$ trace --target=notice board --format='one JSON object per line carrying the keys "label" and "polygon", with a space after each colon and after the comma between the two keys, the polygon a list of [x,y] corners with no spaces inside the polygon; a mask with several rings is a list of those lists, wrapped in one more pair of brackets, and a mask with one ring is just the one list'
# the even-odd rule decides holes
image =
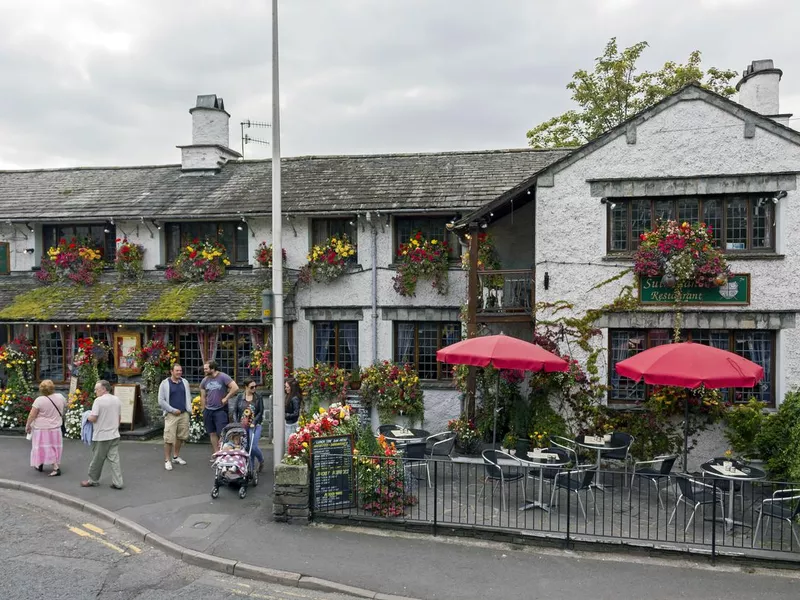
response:
{"label": "notice board", "polygon": [[139,411],[140,403],[139,388],[139,384],[114,384],[112,393],[119,398],[122,404],[121,413],[121,424],[129,424],[132,431]]}
{"label": "notice board", "polygon": [[354,485],[353,440],[351,435],[312,438],[311,445],[313,499],[315,510],[325,510],[333,508],[344,508],[352,506],[354,501]]}

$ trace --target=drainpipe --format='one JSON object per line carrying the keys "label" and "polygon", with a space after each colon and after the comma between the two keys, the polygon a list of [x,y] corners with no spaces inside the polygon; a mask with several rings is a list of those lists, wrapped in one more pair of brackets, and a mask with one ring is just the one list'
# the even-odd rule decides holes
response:
{"label": "drainpipe", "polygon": [[377,288],[377,261],[378,253],[377,248],[378,234],[376,224],[372,220],[372,214],[367,212],[367,219],[370,223],[372,242],[371,252],[372,272],[372,365],[378,362],[378,351],[377,347],[378,335]]}

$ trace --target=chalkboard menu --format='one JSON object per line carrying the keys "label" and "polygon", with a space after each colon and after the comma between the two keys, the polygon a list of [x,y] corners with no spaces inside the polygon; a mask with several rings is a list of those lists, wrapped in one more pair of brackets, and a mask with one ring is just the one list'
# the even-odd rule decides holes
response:
{"label": "chalkboard menu", "polygon": [[352,436],[345,435],[327,437],[313,438],[311,442],[311,455],[313,471],[313,484],[314,510],[325,510],[333,508],[344,508],[352,506],[354,498],[353,484],[354,480],[353,456],[353,445]]}

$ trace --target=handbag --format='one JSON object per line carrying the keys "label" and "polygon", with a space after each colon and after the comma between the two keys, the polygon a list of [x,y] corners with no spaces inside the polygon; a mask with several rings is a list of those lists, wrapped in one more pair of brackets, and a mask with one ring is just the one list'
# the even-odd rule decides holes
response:
{"label": "handbag", "polygon": [[64,417],[61,412],[50,397],[48,395],[47,397],[48,399],[54,407],[61,418],[62,421],[60,429],[63,437],[67,433],[66,426],[64,421]]}

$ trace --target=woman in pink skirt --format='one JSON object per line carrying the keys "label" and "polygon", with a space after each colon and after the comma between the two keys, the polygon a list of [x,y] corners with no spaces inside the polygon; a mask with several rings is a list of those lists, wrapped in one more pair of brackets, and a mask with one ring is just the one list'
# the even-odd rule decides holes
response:
{"label": "woman in pink skirt", "polygon": [[52,470],[49,476],[61,476],[60,466],[63,444],[61,428],[66,408],[66,401],[62,394],[55,393],[54,383],[50,380],[43,380],[39,386],[40,395],[35,399],[26,424],[26,433],[32,434],[31,466],[42,473],[44,464],[52,464]]}

